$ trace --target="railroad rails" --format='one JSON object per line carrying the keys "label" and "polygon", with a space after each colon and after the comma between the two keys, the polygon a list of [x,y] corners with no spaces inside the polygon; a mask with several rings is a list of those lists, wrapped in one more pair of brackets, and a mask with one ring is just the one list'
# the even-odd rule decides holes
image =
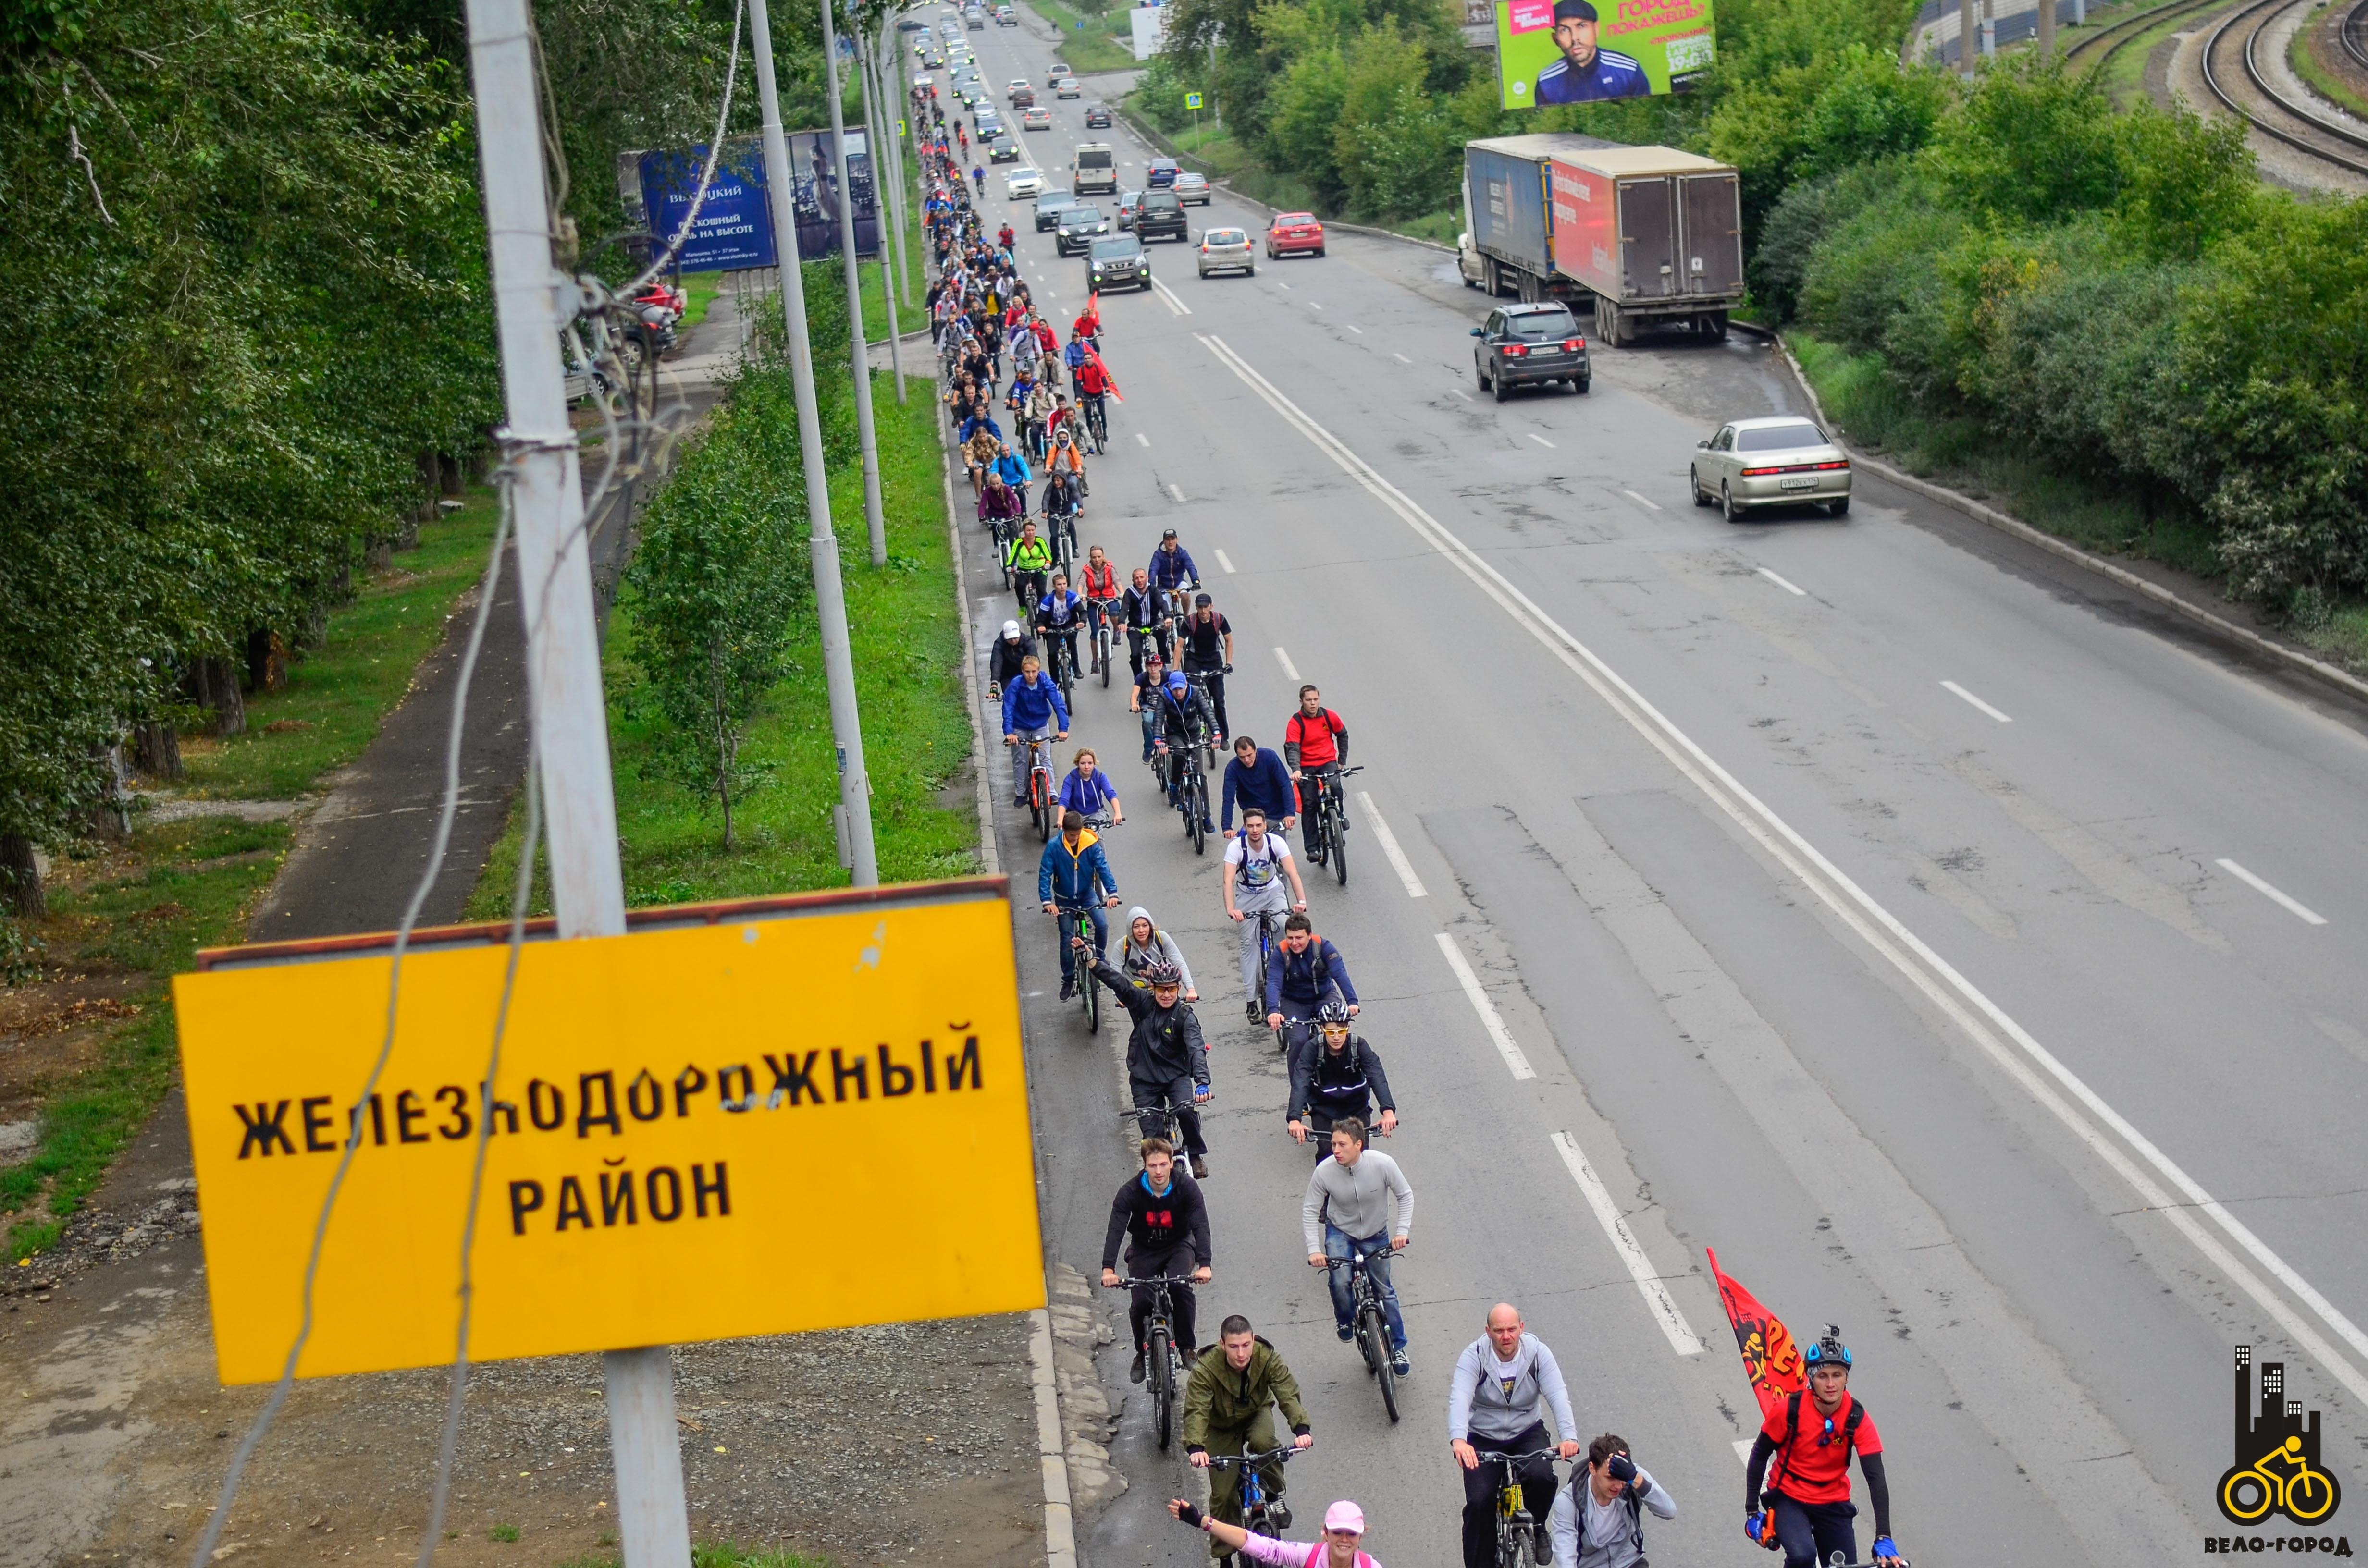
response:
{"label": "railroad rails", "polygon": [[[2265,77],[2256,52],[2262,29],[2285,11],[2313,5],[2315,0],[2253,0],[2220,20],[2204,40],[2200,62],[2206,87],[2226,108],[2247,119],[2258,131],[2315,160],[2359,176],[2368,176],[2368,135],[2331,121],[2305,104],[2276,90]],[[2357,38],[2368,0],[2362,0],[2346,19],[2342,31],[2347,50],[2368,50],[2368,39]]]}

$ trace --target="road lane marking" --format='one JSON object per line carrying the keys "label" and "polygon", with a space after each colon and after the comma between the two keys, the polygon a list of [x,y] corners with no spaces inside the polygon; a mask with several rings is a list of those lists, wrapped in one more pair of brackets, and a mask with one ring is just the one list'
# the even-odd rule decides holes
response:
{"label": "road lane marking", "polygon": [[1164,486],[1176,504],[1180,505],[1185,504],[1185,497],[1178,485],[1171,483]]}
{"label": "road lane marking", "polygon": [[1472,401],[1472,395],[1457,386],[1447,389],[1453,394],[1466,401]]}
{"label": "road lane marking", "polygon": [[[2368,1335],[2029,1031],[1724,767],[1622,676],[1449,529],[1321,426],[1215,335],[1195,334],[1214,356],[1364,489],[1379,499],[1603,699],[1606,704],[1944,1014],[2002,1070],[2128,1184],[2140,1199],[2294,1339],[2298,1346],[2357,1398],[2368,1403],[2368,1378],[2221,1242],[2223,1234],[2303,1302],[2322,1325],[2367,1359]],[[2136,1157],[2104,1135],[2096,1122],[2110,1130]],[[2219,1230],[2216,1236],[2194,1217],[2199,1211]]]}
{"label": "road lane marking", "polygon": [[1219,549],[1214,551],[1216,559],[1224,571],[1229,574],[1235,574],[1235,568],[1223,549]]}
{"label": "road lane marking", "polygon": [[1681,1356],[1700,1354],[1705,1347],[1702,1339],[1692,1332],[1639,1244],[1635,1240],[1602,1183],[1571,1133],[1563,1130],[1553,1134],[1554,1144],[1646,1301],[1647,1308],[1675,1351]]}
{"label": "road lane marking", "polygon": [[1190,306],[1186,304],[1162,281],[1155,278],[1152,281],[1153,288],[1168,306],[1172,314],[1186,315],[1193,313]]}
{"label": "road lane marking", "polygon": [[1369,792],[1360,790],[1359,799],[1377,842],[1411,898],[1427,897],[1427,892],[1395,836],[1374,806]]}
{"label": "road lane marking", "polygon": [[1660,506],[1644,495],[1631,489],[1623,489],[1622,493],[1649,509],[1658,511],[1663,509]]}
{"label": "road lane marking", "polygon": [[1411,365],[1412,361],[1401,353],[1394,351],[1392,357],[1397,359],[1404,364]]}
{"label": "road lane marking", "polygon": [[1283,648],[1277,646],[1272,651],[1287,680],[1295,683],[1301,682],[1303,678]]}
{"label": "road lane marking", "polygon": [[1942,680],[1941,686],[1972,706],[1999,722],[2008,723],[2012,722],[2009,716],[1991,704],[1975,696],[1964,687],[1953,680]]}
{"label": "road lane marking", "polygon": [[1352,324],[1344,324],[1345,329],[1362,336],[1362,329]]}
{"label": "road lane marking", "polygon": [[1437,933],[1437,942],[1498,1051],[1517,1081],[1531,1080],[1536,1075],[1521,1049],[1512,1038],[1474,971],[1449,932]]}
{"label": "road lane marking", "polygon": [[1765,567],[1757,567],[1757,573],[1793,595],[1805,597],[1805,591],[1774,572]]}
{"label": "road lane marking", "polygon": [[2222,869],[2309,925],[2321,926],[2328,924],[2325,918],[2232,859],[2223,858],[2214,862]]}
{"label": "road lane marking", "polygon": [[1549,449],[1554,449],[1554,444],[1543,437],[1533,432],[1526,432],[1528,438]]}
{"label": "road lane marking", "polygon": [[1150,444],[1145,434],[1139,431],[1134,433],[1134,437],[1141,446],[1147,449]]}
{"label": "road lane marking", "polygon": [[1325,308],[1321,303],[1311,300],[1308,303],[1311,309],[1319,311]]}
{"label": "road lane marking", "polygon": [[1748,1466],[1750,1452],[1756,1442],[1756,1438],[1737,1438],[1731,1441],[1739,1460]]}
{"label": "road lane marking", "polygon": [[1292,287],[1286,282],[1277,280],[1276,287],[1286,291],[1290,291]]}

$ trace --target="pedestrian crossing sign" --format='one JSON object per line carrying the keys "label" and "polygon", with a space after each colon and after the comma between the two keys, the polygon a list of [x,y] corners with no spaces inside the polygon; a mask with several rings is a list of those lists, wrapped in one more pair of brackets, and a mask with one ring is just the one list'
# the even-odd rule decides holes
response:
{"label": "pedestrian crossing sign", "polygon": [[1198,92],[1186,92],[1185,97],[1185,106],[1188,109],[1196,111],[1201,109],[1203,106],[1202,95]]}

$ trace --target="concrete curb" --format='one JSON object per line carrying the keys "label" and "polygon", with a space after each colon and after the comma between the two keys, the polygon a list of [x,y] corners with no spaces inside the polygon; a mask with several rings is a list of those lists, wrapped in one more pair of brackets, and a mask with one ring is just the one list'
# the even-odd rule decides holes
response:
{"label": "concrete curb", "polygon": [[[2188,599],[2174,591],[1987,505],[1911,474],[1849,445],[1853,461],[1892,483],[2032,544],[2135,592],[2252,651],[2355,699],[2368,699],[2368,682],[2318,658],[2285,645]],[[1740,323],[1731,324],[1774,342],[1822,424],[1832,425],[1805,373],[1779,333]]]}
{"label": "concrete curb", "polygon": [[[955,507],[951,478],[951,432],[944,403],[937,402],[940,444],[941,473],[962,645],[962,667],[972,735],[971,754],[975,779],[975,806],[980,839],[979,853],[983,873],[991,876],[1002,875],[995,832],[987,763],[980,721],[982,699],[976,665],[977,651],[968,597],[960,517]],[[935,379],[931,376],[927,384],[934,401]]]}
{"label": "concrete curb", "polygon": [[1063,1427],[1058,1407],[1052,1321],[1048,1309],[1039,1308],[1030,1312],[1030,1362],[1036,1416],[1038,1450],[1045,1504],[1046,1560],[1049,1568],[1076,1568],[1077,1558]]}

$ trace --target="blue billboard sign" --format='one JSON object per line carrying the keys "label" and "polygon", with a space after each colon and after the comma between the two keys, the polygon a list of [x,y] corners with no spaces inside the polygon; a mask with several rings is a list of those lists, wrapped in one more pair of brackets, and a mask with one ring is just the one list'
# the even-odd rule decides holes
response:
{"label": "blue billboard sign", "polygon": [[[683,272],[771,267],[777,264],[768,192],[760,145],[753,136],[728,139],[703,203],[678,257]],[[791,166],[792,215],[800,256],[809,261],[838,253],[840,199],[829,131],[805,131],[787,137]],[[664,244],[672,243],[689,219],[709,149],[699,146],[680,151],[646,152],[639,154],[639,181],[649,228]],[[864,127],[848,128],[848,179],[860,256],[877,256],[881,238],[868,140]]]}

